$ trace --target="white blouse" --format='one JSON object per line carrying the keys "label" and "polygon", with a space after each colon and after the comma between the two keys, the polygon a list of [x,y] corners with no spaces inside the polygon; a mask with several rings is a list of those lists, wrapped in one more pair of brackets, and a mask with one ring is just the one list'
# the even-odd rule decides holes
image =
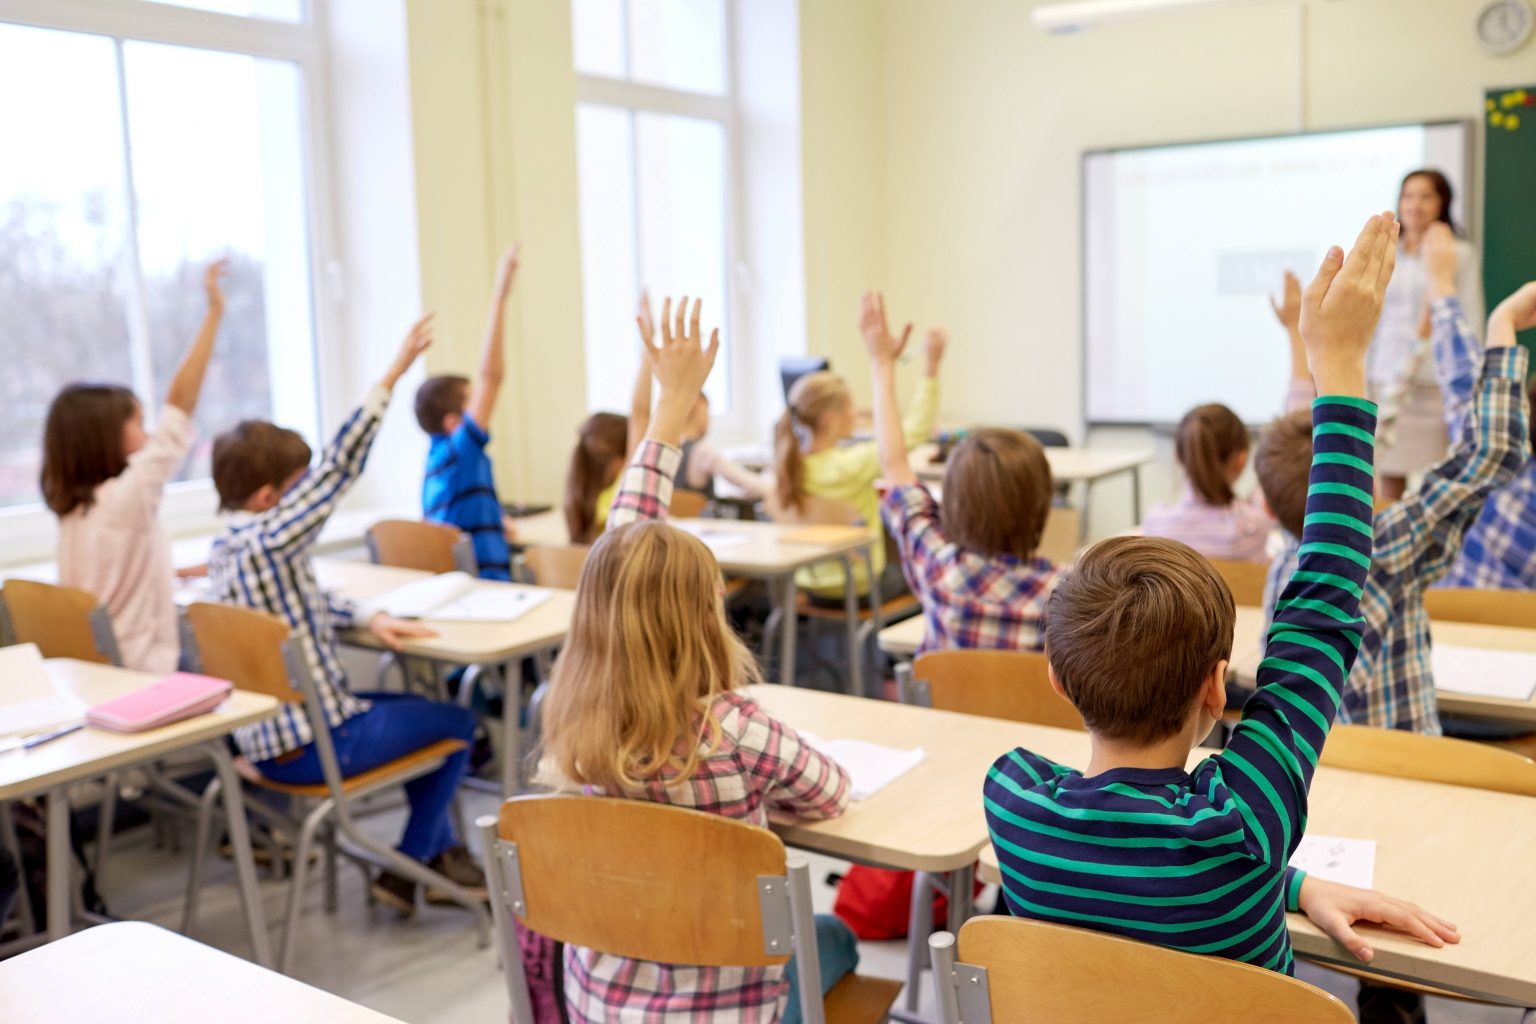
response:
{"label": "white blouse", "polygon": [[[1380,390],[1408,372],[1408,365],[1421,351],[1420,326],[1427,308],[1427,274],[1422,249],[1410,254],[1400,242],[1395,270],[1385,295],[1382,314],[1367,357],[1367,370],[1370,381]],[[1484,307],[1477,250],[1468,240],[1457,238],[1457,290],[1468,322],[1480,339],[1484,317]],[[1436,381],[1433,361],[1426,346],[1412,378],[1412,384],[1434,386]]]}

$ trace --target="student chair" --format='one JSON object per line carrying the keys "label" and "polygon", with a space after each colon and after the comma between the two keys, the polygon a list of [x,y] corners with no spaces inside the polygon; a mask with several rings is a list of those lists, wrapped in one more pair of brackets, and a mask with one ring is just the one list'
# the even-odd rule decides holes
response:
{"label": "student chair", "polygon": [[[1050,687],[1047,658],[1042,652],[960,649],[922,653],[910,664],[897,665],[896,672],[900,702],[936,709],[1081,731],[1087,729],[1078,711]],[[926,963],[921,946],[915,941],[908,946],[907,1009],[915,1012],[922,971]],[[928,936],[933,930],[931,898],[913,899],[909,925],[909,936]],[[914,893],[944,889],[943,880],[926,872],[915,874]]]}
{"label": "student chair", "polygon": [[701,492],[680,488],[674,490],[669,512],[670,516],[674,518],[696,518],[704,515],[710,503],[709,497]]}
{"label": "student chair", "polygon": [[1480,742],[1358,725],[1336,725],[1329,733],[1320,756],[1321,765],[1383,775],[1536,797],[1536,761],[1516,753]]}
{"label": "student chair", "polygon": [[[269,695],[286,704],[303,704],[314,733],[325,782],[311,785],[292,785],[265,778],[250,760],[237,757],[235,766],[248,784],[313,806],[300,822],[254,799],[247,806],[297,837],[279,963],[282,973],[291,972],[297,949],[297,934],[312,846],[322,829],[326,860],[326,908],[334,911],[336,896],[335,875],[336,829],[353,845],[345,853],[357,863],[371,862],[422,884],[441,889],[472,914],[482,948],[489,944],[489,922],[482,902],[449,879],[364,833],[354,817],[355,804],[363,797],[384,788],[397,786],[434,770],[466,744],[458,740],[440,740],[383,765],[348,777],[342,774],[316,687],[286,624],[267,613],[225,605],[198,603],[185,609],[195,637],[200,671],[232,681],[237,688]],[[194,920],[203,865],[206,861],[219,782],[215,780],[204,795],[194,848],[182,929],[188,933]]]}
{"label": "student chair", "polygon": [[897,675],[902,702],[943,710],[1082,731],[1086,728],[1075,707],[1055,693],[1049,682],[1047,658],[1042,652],[954,649],[921,653],[911,665],[898,666]]}
{"label": "student chair", "polygon": [[109,614],[94,595],[82,589],[20,579],[6,579],[0,592],[0,607],[7,621],[10,634],[16,643],[35,643],[45,658],[67,658],[99,664],[121,666],[121,659]]}
{"label": "student chair", "polygon": [[728,818],[664,804],[589,796],[548,795],[520,797],[503,802],[497,815],[478,818],[490,884],[495,931],[509,995],[512,1024],[534,1024],[513,921],[554,940],[640,960],[684,965],[758,967],[784,964],[793,953],[800,976],[800,1003],[805,1024],[860,1024],[884,1020],[900,989],[899,982],[848,975],[822,999],[808,862],[803,856],[787,856],[782,841],[769,830]]}
{"label": "student chair", "polygon": [[1264,563],[1223,559],[1207,559],[1225,581],[1231,591],[1235,604],[1239,606],[1259,607],[1263,606],[1263,599],[1269,565]]}
{"label": "student chair", "polygon": [[1521,628],[1536,628],[1536,591],[1474,589],[1470,588],[1432,588],[1424,591],[1424,602],[1426,610],[1432,620],[1448,621]]}
{"label": "student chair", "polygon": [[[796,627],[801,617],[810,622],[842,622],[847,633],[848,663],[847,693],[865,697],[864,679],[865,655],[871,638],[887,625],[919,613],[922,607],[914,595],[905,594],[883,601],[870,549],[866,547],[851,555],[843,557],[844,571],[851,575],[855,557],[863,561],[869,583],[868,600],[863,605],[849,597],[841,608],[823,606],[812,601],[808,594],[798,592],[794,612],[797,620],[786,624],[776,609],[764,627],[763,652],[764,660],[774,648],[776,630]],[[765,504],[771,518],[776,522],[810,526],[867,526],[857,511],[848,503],[816,496],[805,496],[799,509],[784,508],[771,496]],[[887,561],[900,558],[887,535]],[[793,677],[795,666],[786,666],[783,675],[786,680]]]}
{"label": "student chair", "polygon": [[521,557],[522,564],[532,576],[534,582],[541,586],[559,589],[572,590],[576,589],[590,549],[588,545],[545,546],[535,545],[524,548]]}
{"label": "student chair", "polygon": [[1354,1024],[1354,1013],[1333,995],[1292,977],[1238,961],[1187,953],[1103,932],[1022,918],[980,917],[969,920],[956,936],[943,931],[929,941],[942,1024],[990,1024],[994,1021],[1032,1021],[1053,1024],[1100,1024],[1107,1021],[1135,1021],[1139,1024],[1193,1024],[1211,1021],[1241,1021],[1245,1024]]}
{"label": "student chair", "polygon": [[375,564],[426,571],[439,574],[456,570],[477,576],[478,567],[470,537],[455,527],[434,522],[402,520],[381,520],[368,529],[366,542],[370,557]]}

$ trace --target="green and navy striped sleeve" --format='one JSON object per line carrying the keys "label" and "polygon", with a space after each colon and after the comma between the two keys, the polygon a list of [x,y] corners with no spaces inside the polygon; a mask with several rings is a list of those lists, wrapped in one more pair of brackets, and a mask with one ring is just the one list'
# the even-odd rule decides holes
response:
{"label": "green and navy striped sleeve", "polygon": [[1216,760],[1264,861],[1282,866],[1298,844],[1305,827],[1308,789],[1325,739],[1337,713],[1345,681],[1356,658],[1364,627],[1359,608],[1372,550],[1374,405],[1361,399],[1323,396],[1314,402],[1313,460],[1297,567],[1277,601],[1257,677],[1258,689],[1246,704],[1226,750]]}

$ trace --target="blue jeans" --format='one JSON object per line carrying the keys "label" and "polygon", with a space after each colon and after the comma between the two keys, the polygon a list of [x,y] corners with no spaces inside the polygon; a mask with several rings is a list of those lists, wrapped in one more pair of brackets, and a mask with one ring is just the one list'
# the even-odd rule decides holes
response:
{"label": "blue jeans", "polygon": [[[457,705],[396,693],[359,693],[374,706],[330,731],[343,777],[364,772],[444,739],[473,740],[475,715]],[[452,800],[468,768],[469,746],[447,758],[440,768],[403,784],[411,812],[398,848],[404,854],[423,863],[458,844],[449,813]],[[303,785],[324,782],[320,759],[314,742],[300,749],[299,756],[286,761],[272,760],[256,763],[261,774],[278,782]]]}
{"label": "blue jeans", "polygon": [[[815,920],[819,962],[823,995],[858,966],[859,959],[856,938],[849,927],[840,919],[832,915],[816,914]],[[780,1024],[801,1024],[802,1017],[799,999],[799,981],[793,957],[786,966],[790,982],[788,998],[784,1012],[780,1015]]]}

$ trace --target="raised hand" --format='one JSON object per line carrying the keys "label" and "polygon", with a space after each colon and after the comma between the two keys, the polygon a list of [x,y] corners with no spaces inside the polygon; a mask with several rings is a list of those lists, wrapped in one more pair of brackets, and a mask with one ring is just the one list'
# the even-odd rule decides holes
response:
{"label": "raised hand", "polygon": [[497,296],[503,301],[508,296],[512,288],[520,262],[520,253],[521,243],[517,242],[508,247],[501,256],[497,267],[495,288]]}
{"label": "raised hand", "polygon": [[437,631],[418,622],[402,619],[380,612],[373,616],[368,623],[368,629],[391,650],[399,651],[404,640],[412,638],[429,638],[438,636]]}
{"label": "raised hand", "polygon": [[1516,335],[1518,331],[1536,328],[1536,280],[1524,285],[1498,305],[1489,317],[1487,333],[1487,348],[1513,347],[1516,343]]}
{"label": "raised hand", "polygon": [[1337,245],[1329,249],[1317,274],[1302,295],[1299,326],[1319,395],[1364,395],[1365,357],[1381,312],[1384,293],[1395,266],[1397,238],[1400,228],[1392,213],[1386,212],[1369,218],[1347,257]]}
{"label": "raised hand", "polygon": [[1373,890],[1362,889],[1321,880],[1309,875],[1303,880],[1299,896],[1300,907],[1309,919],[1328,935],[1363,962],[1371,962],[1375,952],[1353,926],[1360,922],[1383,925],[1406,934],[1427,945],[1437,948],[1460,942],[1459,932],[1455,925],[1436,916],[1408,901],[1395,898]]}
{"label": "raised hand", "polygon": [[1449,225],[1437,221],[1425,231],[1422,244],[1429,290],[1431,298],[1444,298],[1457,294],[1456,276],[1458,256],[1455,237]]}
{"label": "raised hand", "polygon": [[204,274],[204,285],[209,312],[213,314],[222,314],[225,304],[225,299],[222,289],[222,280],[228,272],[230,261],[226,256],[208,264]]}
{"label": "raised hand", "polygon": [[686,295],[678,303],[675,312],[670,297],[664,301],[660,320],[661,342],[646,341],[647,355],[660,392],[647,434],[652,439],[675,445],[679,443],[684,425],[712,369],[719,347],[719,329],[712,330],[708,346],[704,345],[700,328],[701,302],[695,300],[690,314]]}
{"label": "raised hand", "polygon": [[888,324],[883,295],[877,292],[867,291],[861,298],[859,328],[872,362],[894,364],[904,350],[914,328],[911,322],[905,325],[899,338],[892,335]]}
{"label": "raised hand", "polygon": [[654,343],[655,327],[647,291],[642,290],[636,317],[636,321],[642,341],[648,351]]}
{"label": "raised hand", "polygon": [[1301,287],[1298,277],[1288,269],[1284,274],[1282,294],[1278,302],[1272,295],[1268,301],[1281,325],[1289,331],[1299,330],[1301,307]]}
{"label": "raised hand", "polygon": [[935,327],[928,331],[925,340],[924,351],[926,363],[926,376],[936,378],[949,342],[949,335],[943,327]]}
{"label": "raised hand", "polygon": [[393,362],[386,371],[380,385],[391,391],[395,385],[415,361],[433,342],[433,322],[434,313],[429,312],[414,323],[401,345]]}

